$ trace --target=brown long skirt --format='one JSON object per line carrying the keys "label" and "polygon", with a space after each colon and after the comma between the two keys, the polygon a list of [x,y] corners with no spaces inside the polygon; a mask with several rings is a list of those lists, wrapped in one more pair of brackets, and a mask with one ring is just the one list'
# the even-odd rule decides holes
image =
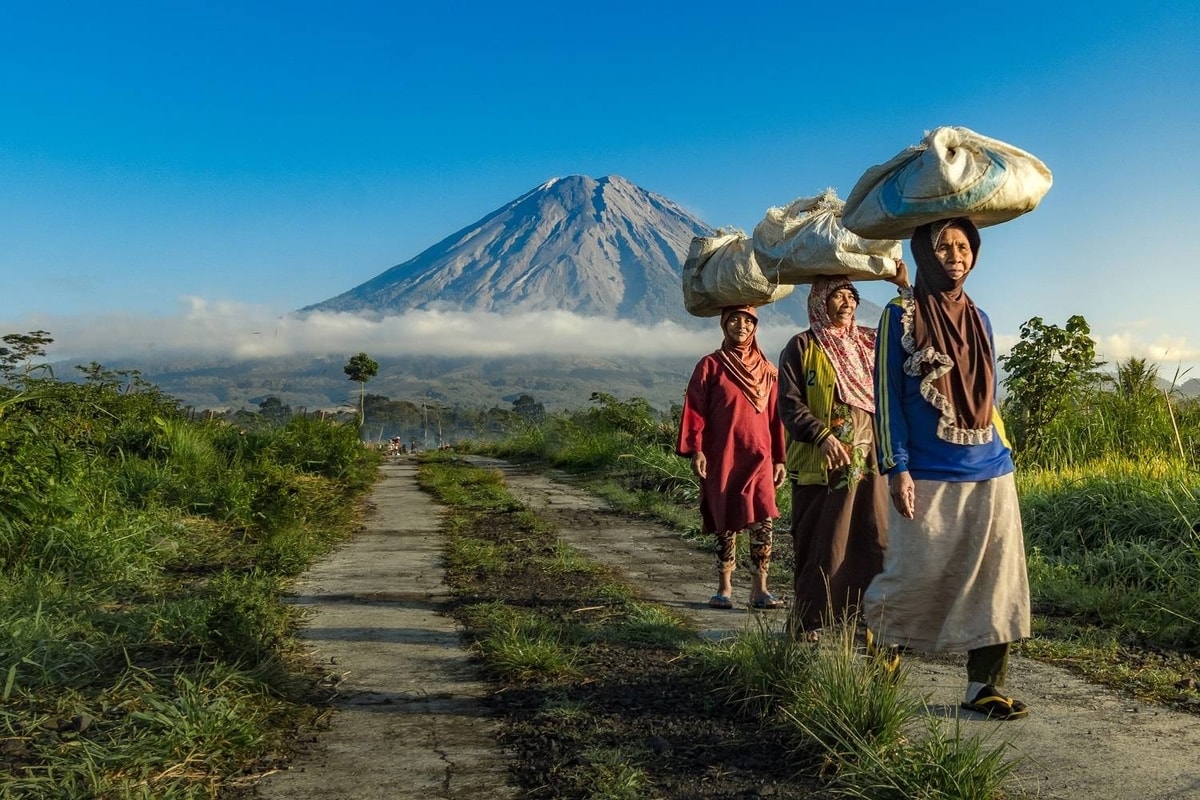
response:
{"label": "brown long skirt", "polygon": [[[881,571],[888,540],[887,531],[889,500],[886,479],[874,472],[860,479],[853,488],[831,489],[824,485],[792,485],[792,532],[796,559],[792,624],[796,631],[810,631],[821,627],[828,617],[838,621],[858,611],[863,594],[875,575]],[[836,486],[839,474],[835,472],[832,481]],[[873,449],[868,463],[875,464]]]}

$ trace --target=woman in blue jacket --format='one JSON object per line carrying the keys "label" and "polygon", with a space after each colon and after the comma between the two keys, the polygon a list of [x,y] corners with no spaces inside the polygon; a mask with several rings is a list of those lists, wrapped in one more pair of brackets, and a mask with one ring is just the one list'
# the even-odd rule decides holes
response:
{"label": "woman in blue jacket", "polygon": [[976,263],[981,243],[977,227],[967,218],[956,218],[918,227],[910,242],[916,268],[915,288],[886,306],[877,338],[875,387],[880,468],[888,477],[892,508],[889,518],[889,544],[882,573],[873,580],[864,597],[864,613],[875,642],[927,651],[967,650],[967,690],[962,706],[1003,720],[1027,715],[1025,703],[1002,694],[1011,643],[1030,635],[1030,605],[1023,536],[1010,449],[996,405],[995,349],[989,320],[962,289]]}

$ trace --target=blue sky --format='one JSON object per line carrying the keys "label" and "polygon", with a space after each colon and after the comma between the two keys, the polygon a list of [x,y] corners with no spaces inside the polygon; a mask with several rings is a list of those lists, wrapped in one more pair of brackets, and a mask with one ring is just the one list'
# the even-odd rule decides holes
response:
{"label": "blue sky", "polygon": [[[234,354],[265,354],[322,345],[350,351],[444,349],[452,337],[539,341],[524,324],[417,317],[374,326],[336,319],[308,328],[282,315],[363,283],[553,176],[618,174],[680,203],[709,223],[752,229],[767,208],[833,186],[843,198],[866,167],[885,161],[938,125],[962,125],[1030,151],[1052,168],[1056,183],[1035,213],[986,230],[979,266],[966,288],[991,317],[1002,346],[1015,340],[1022,322],[1035,316],[1061,326],[1072,313],[1087,318],[1103,358],[1148,357],[1169,377],[1180,367],[1200,378],[1200,236],[1200,4],[1193,2],[1096,3],[646,3],[377,3],[51,2],[6,5],[0,34],[0,329],[49,329],[58,341],[52,354],[90,359],[125,348],[187,346]],[[642,346],[704,347],[685,338],[637,335]],[[864,291],[872,299],[886,300],[888,286]]]}

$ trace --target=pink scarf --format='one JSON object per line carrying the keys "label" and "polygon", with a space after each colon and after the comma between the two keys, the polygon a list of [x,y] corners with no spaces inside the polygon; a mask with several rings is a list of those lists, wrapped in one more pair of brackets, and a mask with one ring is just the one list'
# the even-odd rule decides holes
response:
{"label": "pink scarf", "polygon": [[855,324],[853,319],[848,327],[833,326],[828,313],[827,303],[829,296],[839,289],[850,288],[858,298],[858,293],[851,281],[843,277],[822,277],[814,281],[808,299],[810,329],[834,367],[838,392],[844,401],[869,413],[875,413],[873,370],[876,330]]}

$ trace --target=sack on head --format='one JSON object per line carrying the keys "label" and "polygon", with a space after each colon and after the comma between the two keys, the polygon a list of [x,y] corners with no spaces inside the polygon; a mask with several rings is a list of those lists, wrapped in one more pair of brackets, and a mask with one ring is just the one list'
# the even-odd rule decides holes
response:
{"label": "sack on head", "polygon": [[918,226],[951,217],[966,216],[981,227],[1002,223],[1033,210],[1052,186],[1052,172],[1036,157],[1013,146],[962,127],[939,127],[928,133],[920,144],[908,148],[886,163],[869,168],[851,190],[842,213],[842,225],[865,238],[908,238]]}
{"label": "sack on head", "polygon": [[685,309],[694,316],[719,316],[723,307],[744,305],[759,306],[784,298],[793,291],[793,286],[770,281],[758,267],[749,238],[739,233],[728,233],[710,237],[694,237],[682,271],[682,286]]}
{"label": "sack on head", "polygon": [[843,275],[855,280],[874,280],[895,277],[897,270],[896,261],[902,257],[902,246],[898,240],[866,239],[845,228],[842,222],[844,204],[831,188],[816,197],[800,198],[785,206],[769,208],[764,218],[754,229],[752,239],[755,256],[764,274],[773,281],[791,284],[810,283],[820,275]]}

